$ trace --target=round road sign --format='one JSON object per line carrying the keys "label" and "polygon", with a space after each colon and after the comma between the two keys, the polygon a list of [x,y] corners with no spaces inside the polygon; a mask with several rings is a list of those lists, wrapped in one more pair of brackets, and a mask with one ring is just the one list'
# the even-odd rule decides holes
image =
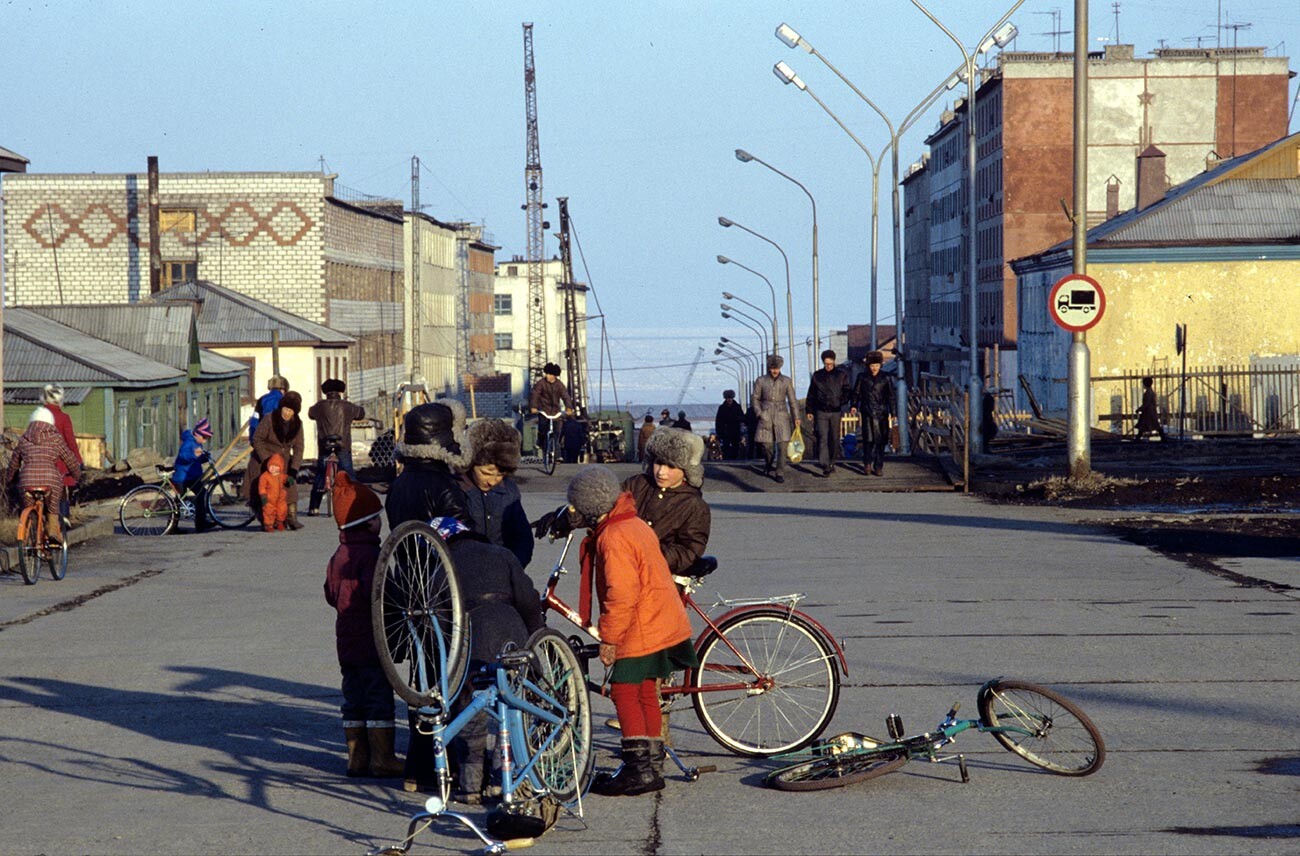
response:
{"label": "round road sign", "polygon": [[1057,325],[1070,332],[1083,332],[1098,324],[1107,306],[1103,290],[1096,280],[1084,274],[1070,274],[1061,278],[1050,291],[1048,308],[1050,316]]}

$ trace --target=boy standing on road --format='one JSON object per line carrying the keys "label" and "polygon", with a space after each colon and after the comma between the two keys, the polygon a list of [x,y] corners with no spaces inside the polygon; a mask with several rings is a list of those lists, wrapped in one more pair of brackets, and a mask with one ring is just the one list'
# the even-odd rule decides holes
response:
{"label": "boy standing on road", "polygon": [[337,474],[333,497],[334,515],[339,528],[339,545],[329,562],[324,587],[325,600],[337,610],[335,629],[337,655],[342,675],[343,702],[341,709],[348,753],[347,776],[393,778],[403,774],[403,763],[394,756],[395,726],[393,692],[381,666],[374,643],[370,605],[370,593],[381,544],[382,506],[378,496],[365,485],[353,482],[345,470]]}

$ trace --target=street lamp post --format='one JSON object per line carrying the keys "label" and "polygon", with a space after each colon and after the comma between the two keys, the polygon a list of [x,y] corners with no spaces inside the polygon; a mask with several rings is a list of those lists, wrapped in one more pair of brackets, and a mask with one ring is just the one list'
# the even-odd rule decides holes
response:
{"label": "street lamp post", "polygon": [[[760,350],[764,353],[768,353],[765,334],[763,329],[763,325],[751,316],[738,310],[734,310],[724,304],[724,310],[721,314],[724,319],[733,320],[748,328],[755,333],[759,340],[760,346]],[[752,324],[745,320],[747,318],[754,322]]]}
{"label": "street lamp post", "polygon": [[975,115],[977,82],[975,61],[978,54],[1009,41],[1015,34],[1015,28],[1007,23],[1011,15],[1023,4],[1024,0],[1019,0],[980,38],[976,52],[969,52],[959,39],[917,0],[910,0],[916,7],[953,41],[963,55],[967,89],[966,115],[968,168],[966,177],[967,205],[968,282],[969,292],[968,313],[969,361],[969,423],[967,427],[967,449],[973,443],[981,443],[981,378],[978,370],[977,233],[976,177],[977,161],[976,128]]}
{"label": "street lamp post", "polygon": [[[788,257],[782,247],[776,242],[762,234],[728,218],[719,215],[718,220],[719,224],[725,228],[734,226],[774,246],[782,256],[784,261],[787,287],[786,291],[787,305],[787,358],[790,362],[790,372],[793,377],[795,370],[795,365],[793,347],[792,297],[790,275],[790,269]],[[774,351],[778,348],[779,338],[774,324],[773,345]],[[773,318],[778,314],[776,306],[775,294],[773,291]]]}
{"label": "street lamp post", "polygon": [[[819,338],[819,266],[817,213],[815,198],[802,183],[763,160],[742,149],[736,149],[734,153],[736,158],[743,163],[757,162],[799,187],[808,197],[812,206],[812,308],[814,337]],[[787,290],[787,305],[788,315],[792,318],[792,298]],[[790,374],[794,374],[793,354]],[[809,365],[810,375],[814,366]],[[788,326],[794,328],[791,320]],[[792,351],[792,340],[789,345]]]}
{"label": "street lamp post", "polygon": [[[721,292],[723,298],[727,300],[734,300],[754,310],[760,314],[766,319],[770,321],[771,319],[767,312],[760,307],[730,292]],[[772,351],[776,352],[779,348],[774,347]]]}
{"label": "street lamp post", "polygon": [[723,365],[715,364],[714,369],[728,375],[735,380],[741,397],[742,406],[747,406],[745,395],[746,391],[743,377],[739,374],[739,369],[728,365]]}
{"label": "street lamp post", "polygon": [[[740,298],[736,299],[762,313],[768,318],[771,324],[773,353],[779,349],[779,336],[777,322],[777,314],[775,290],[768,278],[757,271],[724,255],[717,255],[716,258],[719,264],[733,264],[755,275],[764,280],[768,287],[772,297],[773,310],[771,316],[753,304]],[[724,293],[728,300],[732,298]]]}
{"label": "street lamp post", "polygon": [[740,383],[747,393],[750,388],[751,381],[749,380],[750,368],[748,360],[744,357],[719,347],[714,349],[714,354],[732,362],[736,365]]}
{"label": "street lamp post", "polygon": [[753,351],[745,347],[739,343],[724,336],[719,339],[718,347],[729,347],[743,354],[747,360],[753,359],[753,377],[756,379],[760,373],[765,370],[765,360]]}

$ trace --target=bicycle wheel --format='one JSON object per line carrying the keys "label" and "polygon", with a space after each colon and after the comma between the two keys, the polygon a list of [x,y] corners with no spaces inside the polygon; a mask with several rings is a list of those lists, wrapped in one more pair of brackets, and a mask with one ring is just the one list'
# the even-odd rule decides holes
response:
{"label": "bicycle wheel", "polygon": [[824,757],[788,766],[769,773],[764,780],[766,785],[782,791],[810,791],[830,789],[864,781],[896,771],[907,763],[909,756],[905,750],[890,749],[875,751],[869,750]]}
{"label": "bicycle wheel", "polygon": [[556,466],[557,437],[553,426],[543,447],[542,461],[543,471],[548,475],[553,474]]}
{"label": "bicycle wheel", "polygon": [[413,707],[450,704],[460,687],[468,662],[468,617],[464,612],[455,570],[444,542],[430,526],[420,521],[408,521],[396,527],[383,542],[375,573],[371,595],[372,628],[381,665],[397,695]]}
{"label": "bicycle wheel", "polygon": [[247,501],[242,496],[235,482],[239,476],[228,474],[208,484],[201,499],[205,504],[209,518],[223,529],[237,529],[246,526],[253,518],[253,512]]}
{"label": "bicycle wheel", "polygon": [[44,512],[37,506],[25,512],[27,519],[23,538],[17,549],[21,574],[25,583],[32,586],[38,581],[40,570],[40,558],[38,554],[38,538],[41,527],[37,517]]}
{"label": "bicycle wheel", "polygon": [[63,537],[58,546],[46,548],[46,560],[52,578],[57,581],[63,580],[66,576],[68,561],[68,547],[67,540],[71,522],[66,518],[61,518],[61,525],[63,532]]}
{"label": "bicycle wheel", "polygon": [[119,520],[126,534],[134,536],[158,536],[170,533],[177,525],[179,514],[179,508],[175,499],[169,492],[156,485],[141,485],[128,492],[121,501],[119,507]]}
{"label": "bicycle wheel", "polygon": [[572,803],[586,788],[596,759],[591,746],[591,702],[581,664],[566,638],[556,631],[544,626],[528,638],[528,648],[536,658],[522,675],[538,686],[549,698],[540,696],[532,689],[526,687],[522,693],[524,700],[545,710],[554,711],[557,702],[569,717],[563,725],[556,726],[524,710],[519,711],[519,739],[515,742],[516,766],[522,766],[536,756],[533,773],[559,802]]}
{"label": "bicycle wheel", "polygon": [[1100,769],[1105,757],[1104,743],[1096,727],[1078,707],[1052,690],[1032,683],[1014,680],[997,680],[989,683],[980,691],[978,706],[982,723],[987,727],[1009,729],[992,731],[993,737],[1006,748],[1033,764],[1054,773],[1070,776],[1086,776]]}
{"label": "bicycle wheel", "polygon": [[336,460],[330,459],[326,463],[325,476],[324,493],[322,499],[325,517],[333,517],[332,494],[338,469],[338,464]]}
{"label": "bicycle wheel", "polygon": [[692,695],[695,711],[703,727],[717,742],[736,754],[761,757],[795,751],[816,739],[834,716],[841,684],[833,645],[813,624],[778,607],[741,613],[718,626],[722,635],[709,630],[698,646],[700,666],[687,677],[687,684],[700,690]]}

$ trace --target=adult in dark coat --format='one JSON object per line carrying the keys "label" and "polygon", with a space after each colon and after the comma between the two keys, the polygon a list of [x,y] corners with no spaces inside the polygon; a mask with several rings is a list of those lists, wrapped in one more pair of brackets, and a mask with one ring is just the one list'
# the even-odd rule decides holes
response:
{"label": "adult in dark coat", "polygon": [[319,508],[325,489],[325,460],[330,452],[330,438],[337,438],[337,457],[339,470],[355,476],[353,464],[351,427],[353,422],[365,418],[365,409],[343,398],[346,387],[345,381],[331,378],[325,381],[321,387],[324,398],[310,407],[308,417],[316,422],[317,448],[318,453],[315,477],[309,499],[308,515],[313,517]]}
{"label": "adult in dark coat", "polygon": [[850,389],[848,372],[836,366],[836,353],[832,350],[824,350],[821,355],[824,367],[813,373],[805,400],[806,418],[813,421],[817,448],[817,455],[823,476],[830,476],[839,451],[842,408],[849,403]]}
{"label": "adult in dark coat", "polygon": [[[471,675],[493,662],[508,643],[523,648],[531,634],[545,624],[539,593],[513,554],[505,548],[489,543],[483,535],[471,531],[457,519],[442,517],[431,522],[447,542],[453,565],[466,571],[458,575],[463,606],[469,619],[470,632],[469,671]],[[472,804],[481,803],[493,754],[493,735],[486,716],[481,715],[471,720],[450,742],[449,749],[457,764],[456,786],[452,799]],[[457,716],[472,701],[472,687],[466,686],[452,704],[451,715]]]}
{"label": "adult in dark coat", "polygon": [[739,458],[742,427],[745,417],[744,411],[736,400],[736,391],[728,389],[723,392],[724,402],[718,407],[715,417],[715,429],[722,447],[723,460],[734,460]]}
{"label": "adult in dark coat", "polygon": [[254,487],[262,474],[265,462],[278,453],[284,461],[288,478],[287,491],[288,512],[286,524],[290,529],[301,529],[303,525],[297,518],[297,506],[298,496],[296,478],[302,461],[304,448],[303,427],[299,414],[302,406],[301,397],[296,391],[284,392],[277,408],[259,422],[253,437],[252,450],[243,486],[244,494],[248,499],[255,514],[260,518],[260,500]]}
{"label": "adult in dark coat", "polygon": [[1137,412],[1138,418],[1136,426],[1136,432],[1139,439],[1148,435],[1152,435],[1163,441],[1164,437],[1164,432],[1160,423],[1157,396],[1153,388],[1153,377],[1147,376],[1141,380],[1143,388],[1142,402]]}
{"label": "adult in dark coat", "polygon": [[392,483],[385,504],[390,530],[409,520],[428,521],[434,517],[449,516],[468,522],[465,496],[458,474],[468,466],[471,458],[465,436],[466,422],[464,406],[454,399],[440,399],[434,402],[419,405],[406,414],[402,441],[395,450],[403,465],[403,470]]}
{"label": "adult in dark coat", "polygon": [[522,567],[527,567],[532,558],[534,546],[532,532],[523,508],[519,489],[512,476],[519,467],[521,440],[519,432],[502,419],[481,419],[468,428],[468,440],[472,458],[469,469],[462,482],[466,500],[467,521],[474,531],[485,536],[490,543],[510,549]]}
{"label": "adult in dark coat", "polygon": [[588,442],[588,428],[586,422],[579,418],[570,418],[565,420],[561,430],[561,443],[563,451],[563,459],[565,463],[578,463],[580,457]]}
{"label": "adult in dark coat", "polygon": [[849,412],[861,414],[861,427],[864,474],[883,475],[884,450],[890,435],[890,424],[895,414],[894,384],[891,379],[882,373],[883,355],[878,351],[871,351],[866,358],[867,369],[859,377],[855,385],[853,398],[856,406]]}

